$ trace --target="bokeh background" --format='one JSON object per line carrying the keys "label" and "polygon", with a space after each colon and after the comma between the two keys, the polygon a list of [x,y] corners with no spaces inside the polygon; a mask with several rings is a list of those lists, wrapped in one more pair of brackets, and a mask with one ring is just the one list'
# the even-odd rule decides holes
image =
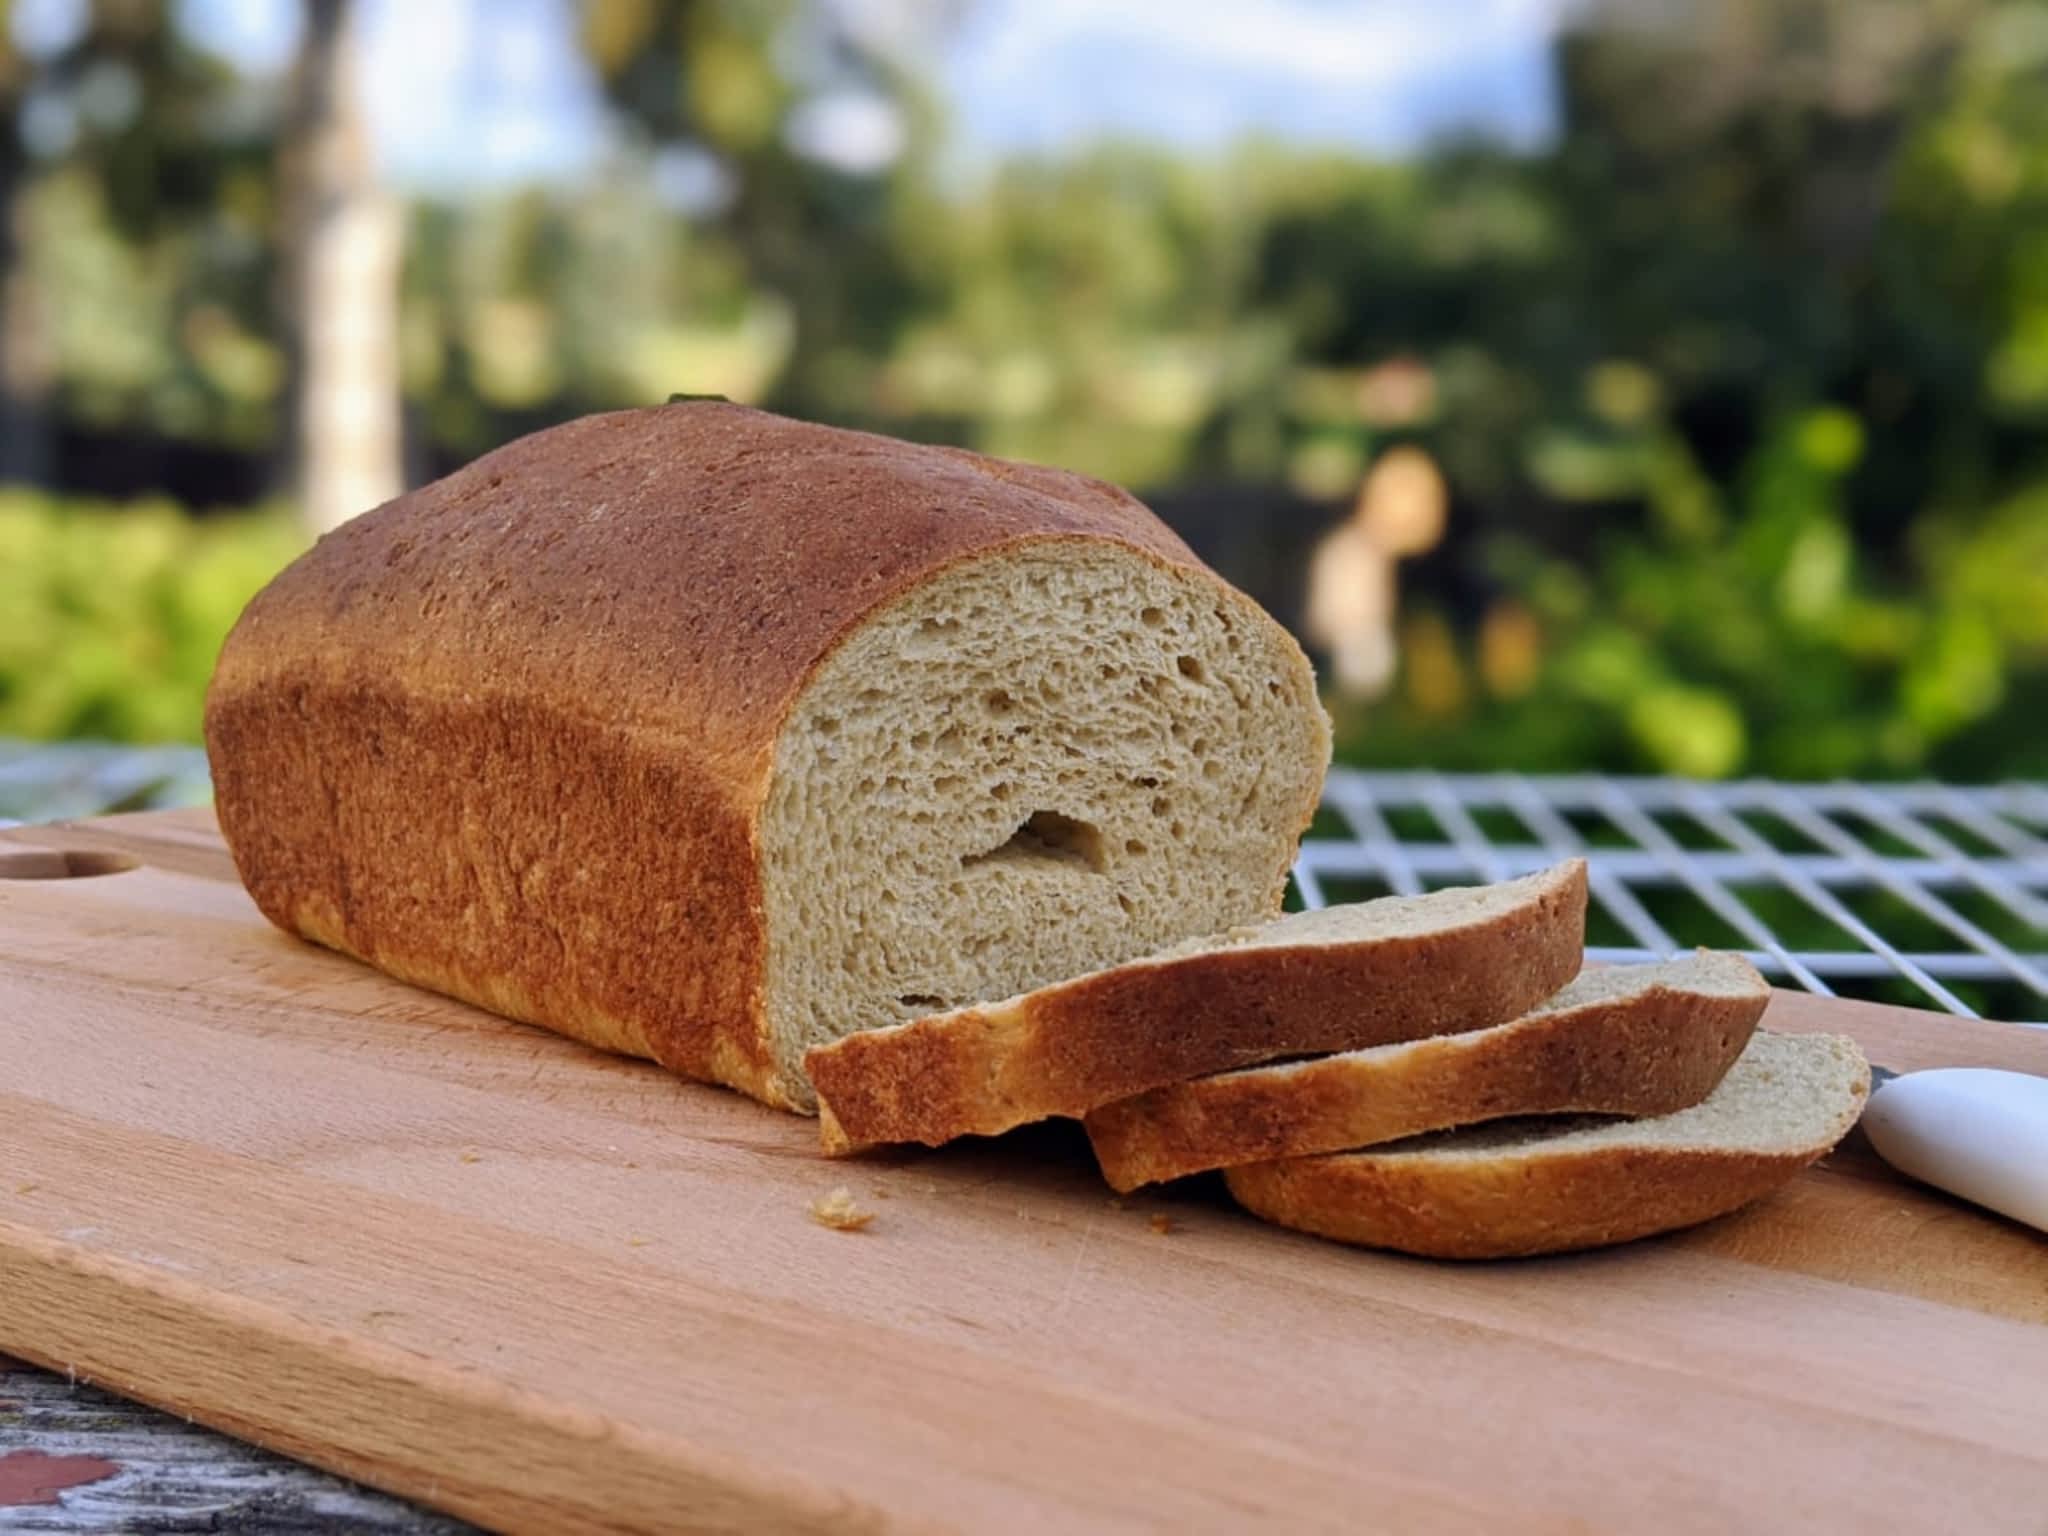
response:
{"label": "bokeh background", "polygon": [[2048,774],[2048,5],[2012,0],[1267,0],[10,0],[0,24],[0,738],[193,741],[214,650],[245,598],[321,528],[529,429],[592,410],[713,392],[811,417],[1064,464],[1129,484],[1312,645],[1350,763],[1969,780]]}

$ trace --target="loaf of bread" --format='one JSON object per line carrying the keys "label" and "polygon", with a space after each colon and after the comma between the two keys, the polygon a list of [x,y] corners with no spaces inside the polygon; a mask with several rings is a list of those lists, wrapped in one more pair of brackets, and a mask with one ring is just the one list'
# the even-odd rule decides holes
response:
{"label": "loaf of bread", "polygon": [[1356,1148],[1499,1117],[1573,1112],[1649,1116],[1667,1114],[1696,1104],[1714,1089],[1747,1043],[1769,1000],[1768,983],[1739,955],[1703,951],[1671,961],[1588,970],[1522,1018],[1490,1028],[1195,1078],[1103,1106],[1086,1115],[1087,1131],[1106,1180],[1120,1191],[1209,1169]]}
{"label": "loaf of bread", "polygon": [[1574,859],[1549,870],[1490,886],[1448,889],[1293,914],[1262,926],[1177,945],[1163,952],[1018,996],[840,1040],[812,1051],[806,1063],[822,1102],[821,1132],[830,1152],[881,1142],[937,1143],[1056,1116],[1080,1116],[1097,1106],[1200,1074],[1296,1055],[1343,1050],[1478,1028],[1512,1019],[1558,989],[1580,970],[1587,899],[1586,865]]}
{"label": "loaf of bread", "polygon": [[1757,1032],[1715,1091],[1695,1107],[1657,1118],[1589,1121],[1573,1117],[1521,1119],[1444,1132],[1371,1150],[1248,1165],[1225,1172],[1231,1194],[1264,1219],[1337,1240],[1449,1259],[1517,1257],[1613,1244],[1689,1226],[1729,1213],[1777,1189],[1833,1148],[1854,1127],[1869,1093],[1870,1071],[1860,1048],[1847,1037]]}
{"label": "loaf of bread", "polygon": [[1308,663],[1289,635],[1123,491],[1073,474],[801,423],[722,403],[700,402],[586,418],[521,440],[332,532],[253,600],[226,643],[208,699],[205,729],[221,827],[247,887],[271,921],[412,982],[798,1110],[812,1107],[803,1053],[842,1036],[1025,990],[1277,913],[1291,857],[1319,795],[1330,739]]}

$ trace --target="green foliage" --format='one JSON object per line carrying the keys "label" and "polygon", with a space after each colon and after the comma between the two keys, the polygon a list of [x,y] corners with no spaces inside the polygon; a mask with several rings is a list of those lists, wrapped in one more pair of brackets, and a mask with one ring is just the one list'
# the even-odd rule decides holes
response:
{"label": "green foliage", "polygon": [[[1534,679],[1513,689],[1418,687],[1412,666],[1398,697],[1346,721],[1355,756],[1423,761],[1811,776],[1941,773],[1967,778],[2043,772],[2048,742],[2033,723],[2048,677],[2048,459],[2039,437],[2048,378],[2042,256],[2048,244],[2048,7],[2018,3],[1870,8],[1827,0],[1727,0],[1672,8],[1659,23],[1632,25],[1596,9],[1563,48],[1567,133],[1554,155],[1489,173],[1535,188],[1573,234],[1528,256],[1512,276],[1523,325],[1415,323],[1408,343],[1429,358],[1487,350],[1486,406],[1452,396],[1424,436],[1468,493],[1460,509],[1492,602],[1526,604],[1536,618]],[[1880,30],[1892,57],[1863,87],[1844,85]],[[1483,631],[1434,664],[1484,676]],[[1755,27],[1716,28],[1735,9]]]}
{"label": "green foliage", "polygon": [[1864,450],[1854,419],[1834,407],[1786,413],[1739,474],[1729,497],[1704,482],[1680,439],[1660,433],[1637,459],[1649,519],[1602,542],[1588,570],[1504,531],[1488,550],[1500,586],[1530,603],[1541,653],[1532,682],[1489,692],[1483,646],[1457,652],[1439,664],[1483,674],[1479,687],[1450,690],[1460,703],[1447,709],[1416,689],[1412,665],[1401,693],[1381,706],[1344,713],[1343,751],[1354,759],[1567,770],[1588,766],[1718,777],[1748,771],[1798,778],[1896,776],[1933,770],[1961,777],[2048,773],[2048,748],[2021,696],[2039,696],[2048,664],[2048,495],[2033,489],[1941,548],[1917,591],[1868,568],[1844,528],[1845,491]]}
{"label": "green foliage", "polygon": [[198,739],[205,686],[225,634],[250,597],[303,547],[303,535],[282,511],[195,519],[163,501],[120,506],[60,500],[20,491],[4,491],[0,504],[0,615],[0,735],[39,738],[87,737],[138,742]]}
{"label": "green foliage", "polygon": [[[414,208],[401,320],[405,387],[424,449],[444,463],[572,413],[702,393],[1065,465],[1147,489],[1219,482],[1286,490],[1340,515],[1374,457],[1398,442],[1423,447],[1451,487],[1448,542],[1403,572],[1402,669],[1387,699],[1340,708],[1340,751],[1354,761],[1800,775],[2048,773],[2048,279],[2048,3],[2024,0],[1700,0],[1580,5],[1557,53],[1561,134],[1533,154],[1451,143],[1401,164],[1252,143],[1203,159],[1130,143],[940,175],[941,122],[921,82],[823,0],[578,0],[585,51],[619,129],[610,161],[581,182]],[[197,112],[229,88],[148,2],[140,41],[90,31],[58,87],[108,52],[141,84],[135,119],[90,132],[66,162],[22,169],[0,133],[0,173],[20,174],[26,270],[42,296],[57,395],[70,418],[249,448],[280,440],[284,366],[272,307],[276,185],[255,172],[263,111]],[[27,644],[57,622],[0,623],[0,730],[190,734],[190,709],[120,702],[115,672],[210,648],[223,619],[209,606],[205,644],[143,639],[173,627],[74,618],[70,641]],[[161,512],[135,517],[137,555],[115,557],[105,518],[40,508],[37,553],[0,574],[41,594],[31,612],[87,612],[52,573],[141,558],[166,539]],[[897,114],[903,153],[858,174],[797,152],[790,131],[810,103],[850,89]],[[1252,499],[1215,541],[1226,575],[1305,561],[1309,535]],[[284,558],[278,524],[188,531],[251,551],[244,576]],[[135,166],[181,167],[154,208],[138,205]],[[704,173],[689,197],[661,179],[679,166]],[[0,48],[0,98],[23,82]]]}

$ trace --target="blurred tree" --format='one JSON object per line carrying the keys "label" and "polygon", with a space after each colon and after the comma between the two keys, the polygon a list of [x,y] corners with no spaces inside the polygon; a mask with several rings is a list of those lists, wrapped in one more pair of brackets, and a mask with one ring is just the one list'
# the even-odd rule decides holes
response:
{"label": "blurred tree", "polygon": [[[0,446],[17,476],[36,477],[35,387],[57,353],[57,379],[81,415],[145,420],[163,432],[271,444],[281,414],[296,421],[289,460],[309,523],[324,528],[399,489],[397,281],[401,215],[375,185],[353,72],[350,0],[307,0],[297,61],[283,95],[243,77],[181,29],[167,0],[91,0],[75,32],[32,60],[0,53],[0,99],[8,107],[0,149],[0,196],[11,190],[9,229],[37,217],[42,238],[7,264],[0,317],[0,371],[14,415],[0,423]],[[43,315],[59,328],[51,339],[39,334]]]}
{"label": "blurred tree", "polygon": [[39,38],[37,52],[15,59],[18,89],[6,92],[6,132],[15,147],[9,226],[33,237],[8,253],[5,345],[11,368],[27,381],[13,398],[32,403],[41,380],[55,387],[53,406],[70,415],[131,422],[174,433],[237,432],[252,440],[262,435],[274,379],[262,364],[275,318],[270,302],[271,246],[268,236],[270,130],[263,104],[224,62],[195,47],[175,25],[164,0],[95,0],[79,9],[75,29]]}
{"label": "blurred tree", "polygon": [[358,7],[350,0],[308,0],[278,165],[289,279],[291,384],[299,503],[310,529],[326,530],[396,495],[403,488],[399,345],[399,270],[403,233],[402,210],[377,182],[356,73]]}
{"label": "blurred tree", "polygon": [[20,123],[31,71],[14,39],[13,0],[0,0],[0,482],[40,482],[47,470],[47,425],[44,420],[49,372],[38,295],[22,252],[32,241],[28,200],[24,195],[30,162]]}
{"label": "blurred tree", "polygon": [[917,0],[890,8],[861,8],[798,0],[582,0],[584,45],[621,123],[695,224],[731,239],[750,279],[789,307],[793,335],[788,365],[773,385],[773,400],[798,413],[858,418],[868,413],[861,376],[909,320],[919,295],[914,261],[905,257],[920,221],[934,212],[926,173],[936,131],[935,106],[905,61],[904,38],[930,40],[958,9],[957,0]]}
{"label": "blurred tree", "polygon": [[29,172],[29,152],[20,132],[20,114],[29,82],[29,63],[14,43],[14,7],[11,0],[0,0],[0,481],[38,481],[47,468],[43,415],[49,383],[41,317],[23,249],[29,242],[29,203],[21,194]]}
{"label": "blurred tree", "polygon": [[[1310,554],[1378,466],[1433,463],[1447,487],[1447,536],[1370,597],[1401,658],[1384,698],[1340,705],[1347,756],[1384,761],[1810,774],[2048,772],[2048,691],[2048,5],[2041,0],[1596,0],[1574,9],[1557,57],[1560,135],[1535,151],[1450,141],[1398,162],[1256,142],[1211,156],[1125,143],[938,171],[939,122],[906,37],[940,35],[964,0],[567,0],[612,122],[612,149],[576,179],[445,195],[414,210],[395,334],[380,221],[347,91],[347,4],[310,4],[294,94],[237,73],[178,32],[163,0],[85,0],[80,32],[0,59],[0,196],[12,187],[19,256],[0,295],[0,366],[17,407],[49,376],[49,418],[133,454],[142,438],[274,453],[289,355],[356,383],[365,465],[387,464],[394,357],[431,472],[567,414],[709,389],[815,416],[1069,464],[1145,488],[1225,571],[1298,623]],[[37,549],[97,548],[104,520],[56,518]],[[36,721],[112,718],[44,699]]]}
{"label": "blurred tree", "polygon": [[[1541,661],[1502,696],[1433,715],[1412,697],[1350,719],[1353,751],[1442,762],[1606,762],[1714,775],[1754,768],[1804,777],[2042,763],[2042,745],[2011,711],[2016,687],[2038,691],[2048,653],[2038,626],[2016,620],[2042,595],[2032,565],[2048,547],[2048,514],[2029,490],[2048,477],[2023,338],[2048,222],[2047,146],[2048,8],[2015,0],[1850,4],[1832,0],[1675,0],[1585,10],[1560,48],[1564,130],[1554,154],[1496,168],[1568,236],[1531,249],[1519,269],[1448,289],[1462,309],[1437,336],[1417,335],[1429,312],[1400,307],[1429,281],[1394,280],[1396,320],[1437,360],[1446,411],[1428,428],[1461,485],[1467,549],[1493,585],[1531,599],[1514,622]],[[1356,326],[1370,269],[1337,251],[1329,257],[1360,297],[1331,309]],[[1431,209],[1458,157],[1441,155],[1421,168],[1420,195]],[[1283,272],[1276,293],[1314,293],[1314,272]],[[1482,433],[1507,457],[1481,475]],[[1490,378],[1491,410],[1457,382]],[[1488,312],[1489,294],[1510,293],[1511,310]],[[1370,350],[1392,338],[1354,335],[1344,341]]]}

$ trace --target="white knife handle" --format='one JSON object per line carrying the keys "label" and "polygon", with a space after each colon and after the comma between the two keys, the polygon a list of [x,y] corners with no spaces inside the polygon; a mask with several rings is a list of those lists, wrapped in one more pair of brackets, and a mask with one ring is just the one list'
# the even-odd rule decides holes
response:
{"label": "white knife handle", "polygon": [[1901,1172],[2044,1231],[2048,1231],[2048,1078],[1989,1068],[1941,1068],[1900,1075],[1874,1090],[1861,1122],[1871,1142],[1883,1159]]}

